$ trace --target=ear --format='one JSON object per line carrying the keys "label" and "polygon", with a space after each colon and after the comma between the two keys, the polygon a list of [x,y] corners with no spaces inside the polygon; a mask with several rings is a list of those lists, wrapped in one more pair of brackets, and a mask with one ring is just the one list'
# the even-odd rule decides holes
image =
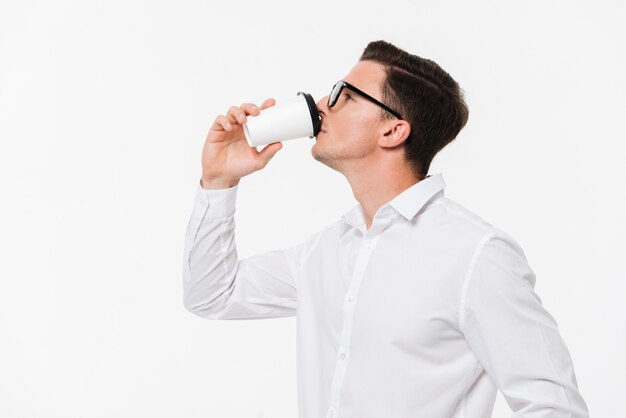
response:
{"label": "ear", "polygon": [[404,142],[408,137],[411,131],[411,126],[407,121],[403,120],[391,120],[386,123],[383,129],[384,133],[381,139],[380,145],[386,147],[394,147]]}

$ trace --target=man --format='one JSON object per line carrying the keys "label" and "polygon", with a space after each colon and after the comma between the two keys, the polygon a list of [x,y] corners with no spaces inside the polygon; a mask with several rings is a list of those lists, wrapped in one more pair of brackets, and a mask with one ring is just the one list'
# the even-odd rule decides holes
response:
{"label": "man", "polygon": [[339,220],[296,246],[238,260],[234,236],[234,213],[238,181],[244,176],[264,167],[283,145],[276,142],[259,151],[248,146],[241,129],[247,118],[274,104],[271,98],[258,107],[245,103],[216,118],[206,139],[202,159],[203,172],[187,231],[184,270],[184,304],[189,311],[208,319],[246,319],[297,316],[298,404],[300,418],[442,418],[455,417],[478,418],[491,416],[497,389],[501,391],[517,417],[589,417],[586,405],[578,390],[572,361],[552,316],[545,310],[533,289],[536,278],[516,240],[445,196],[443,175],[427,175],[432,158],[459,133],[467,121],[468,111],[457,83],[433,61],[412,55],[382,40],[368,44],[356,66],[317,104],[323,127],[311,149],[313,158],[345,175],[359,203]]}

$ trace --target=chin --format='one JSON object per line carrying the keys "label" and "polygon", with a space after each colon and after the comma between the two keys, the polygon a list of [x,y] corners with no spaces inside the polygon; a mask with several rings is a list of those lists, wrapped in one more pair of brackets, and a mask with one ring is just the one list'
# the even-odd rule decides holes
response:
{"label": "chin", "polygon": [[316,143],[312,145],[311,150],[311,154],[314,159],[318,161],[323,162],[323,155],[319,152],[317,148],[318,148],[317,143]]}

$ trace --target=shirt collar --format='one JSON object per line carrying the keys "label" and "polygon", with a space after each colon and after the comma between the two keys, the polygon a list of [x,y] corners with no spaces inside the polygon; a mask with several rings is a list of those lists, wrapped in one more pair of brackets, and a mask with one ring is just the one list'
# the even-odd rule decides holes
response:
{"label": "shirt collar", "polygon": [[[393,208],[396,212],[410,222],[424,205],[435,196],[439,191],[443,196],[443,190],[446,185],[442,174],[439,173],[434,175],[430,175],[405,190],[399,194],[392,200],[380,208],[375,216],[376,219],[384,210],[387,206]],[[365,231],[365,222],[361,205],[359,203],[343,214],[342,218],[340,235],[355,227]]]}

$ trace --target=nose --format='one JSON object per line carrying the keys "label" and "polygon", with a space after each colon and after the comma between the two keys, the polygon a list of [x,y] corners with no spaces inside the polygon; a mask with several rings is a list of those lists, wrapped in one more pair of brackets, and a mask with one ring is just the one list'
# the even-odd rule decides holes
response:
{"label": "nose", "polygon": [[323,117],[328,113],[327,102],[328,104],[328,95],[320,99],[316,104],[316,106],[318,110],[318,114]]}

